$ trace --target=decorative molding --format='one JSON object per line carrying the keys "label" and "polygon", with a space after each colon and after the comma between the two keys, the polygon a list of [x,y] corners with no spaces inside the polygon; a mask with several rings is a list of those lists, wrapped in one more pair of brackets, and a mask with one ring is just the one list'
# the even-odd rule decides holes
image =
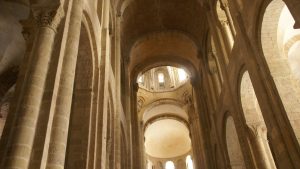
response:
{"label": "decorative molding", "polygon": [[59,9],[45,8],[33,8],[33,15],[36,23],[38,27],[48,27],[56,31],[57,28],[61,20],[64,16],[65,15],[64,11],[62,7],[57,8]]}
{"label": "decorative molding", "polygon": [[261,139],[267,140],[267,129],[265,125],[266,124],[264,124],[261,122],[258,123],[248,124],[248,126],[251,136],[255,138],[256,139],[263,138]]}

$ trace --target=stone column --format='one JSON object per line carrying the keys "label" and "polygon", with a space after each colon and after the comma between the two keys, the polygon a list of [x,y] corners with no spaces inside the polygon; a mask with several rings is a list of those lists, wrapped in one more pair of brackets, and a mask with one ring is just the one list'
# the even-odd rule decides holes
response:
{"label": "stone column", "polygon": [[227,43],[228,46],[229,44],[229,50],[230,52],[233,46],[234,41],[232,33],[230,29],[229,23],[228,20],[222,20],[221,22],[223,29],[225,32],[224,32],[226,37]]}
{"label": "stone column", "polygon": [[276,166],[270,149],[267,138],[267,129],[265,125],[263,124],[253,124],[249,126],[250,132],[250,137],[252,141],[251,141],[253,144],[253,151],[255,156],[254,158],[256,159],[259,166],[259,168],[270,169],[276,169]]}
{"label": "stone column", "polygon": [[121,166],[122,164],[121,159],[121,126],[120,115],[122,111],[121,107],[122,107],[120,98],[121,90],[120,92],[121,86],[121,59],[121,41],[120,37],[121,29],[121,17],[119,14],[116,18],[115,25],[116,25],[114,31],[115,37],[114,41],[115,41],[115,68],[115,89],[116,87],[115,96],[116,98],[113,106],[115,107],[114,116],[115,120],[114,125],[114,131],[115,129],[114,135],[115,139],[114,144],[114,169],[120,169],[126,166]]}
{"label": "stone column", "polygon": [[222,7],[224,10],[226,15],[229,22],[230,29],[232,33],[232,35],[235,35],[236,33],[233,22],[230,11],[228,4],[228,2],[222,2]]}
{"label": "stone column", "polygon": [[14,127],[14,131],[8,153],[6,156],[5,165],[4,165],[6,169],[15,168],[28,168],[30,158],[34,139],[38,116],[43,95],[48,69],[53,47],[56,31],[57,26],[61,19],[63,15],[61,8],[57,9],[43,9],[35,9],[35,16],[37,23],[37,31],[32,50],[31,55],[32,60],[31,63],[31,67],[29,67],[27,80],[24,86],[24,90],[23,97],[21,102],[16,124]]}
{"label": "stone column", "polygon": [[206,166],[205,156],[203,147],[203,145],[202,145],[204,141],[201,136],[202,134],[200,126],[200,121],[198,115],[197,116],[193,105],[188,105],[188,112],[190,116],[189,118],[189,122],[190,126],[189,125],[190,133],[190,137],[192,144],[193,149],[192,149],[195,160],[194,163],[195,168],[200,168]]}
{"label": "stone column", "polygon": [[170,87],[175,87],[176,86],[175,81],[174,68],[170,66],[167,66],[168,71],[170,79]]}
{"label": "stone column", "polygon": [[50,136],[49,147],[47,156],[46,167],[48,169],[60,169],[64,168],[65,155],[66,151],[69,122],[73,91],[76,64],[77,60],[79,41],[80,38],[81,24],[83,12],[83,0],[74,0],[69,3],[71,6],[70,10],[69,30],[68,28],[66,43],[61,70],[60,78],[57,91],[56,104],[54,110],[54,114],[51,133]]}
{"label": "stone column", "polygon": [[132,128],[131,126],[132,134],[132,156],[133,168],[138,169],[142,168],[143,162],[142,163],[143,158],[141,152],[141,146],[143,146],[140,141],[140,131],[138,119],[137,108],[137,98],[138,84],[134,82],[134,84],[132,84],[131,91],[132,89],[131,96],[131,120]]}
{"label": "stone column", "polygon": [[140,147],[141,163],[142,168],[145,168],[147,163],[145,153],[144,138],[144,133],[143,129],[144,127],[143,122],[139,121],[139,135],[140,141],[139,141],[141,146]]}
{"label": "stone column", "polygon": [[10,112],[7,117],[5,127],[1,136],[0,147],[0,168],[5,166],[3,166],[2,167],[3,163],[8,147],[9,143],[10,145],[10,139],[12,134],[14,123],[15,125],[16,117],[18,116],[16,112],[18,112],[24,93],[24,84],[26,84],[26,75],[28,75],[29,68],[31,64],[30,65],[32,56],[31,57],[32,47],[34,42],[35,32],[38,32],[35,30],[39,28],[35,26],[35,20],[31,11],[29,18],[20,21],[23,27],[23,31],[22,32],[23,36],[26,41],[26,49],[23,60],[20,66],[14,94],[13,99],[10,103],[10,107],[9,112]]}

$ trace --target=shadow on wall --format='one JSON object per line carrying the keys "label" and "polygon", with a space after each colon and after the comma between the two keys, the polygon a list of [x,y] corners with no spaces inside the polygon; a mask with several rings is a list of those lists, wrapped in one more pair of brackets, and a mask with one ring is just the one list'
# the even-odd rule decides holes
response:
{"label": "shadow on wall", "polygon": [[2,74],[6,69],[10,67],[19,65],[21,62],[26,48],[24,39],[22,33],[22,26],[19,21],[27,18],[29,14],[29,9],[27,6],[15,3],[8,2],[0,0],[0,5],[0,74]]}

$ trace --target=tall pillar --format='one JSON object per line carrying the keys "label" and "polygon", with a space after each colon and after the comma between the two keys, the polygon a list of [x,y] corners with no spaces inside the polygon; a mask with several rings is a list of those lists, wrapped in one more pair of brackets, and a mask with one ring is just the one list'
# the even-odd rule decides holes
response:
{"label": "tall pillar", "polygon": [[54,110],[54,114],[51,132],[50,136],[49,145],[46,164],[46,169],[60,169],[64,168],[65,157],[69,124],[70,113],[72,101],[73,90],[76,64],[77,60],[79,41],[80,38],[81,24],[83,12],[82,13],[83,0],[72,0],[69,5],[71,5],[70,12],[69,28],[67,34],[66,44],[63,59],[58,87],[56,100],[56,104]]}
{"label": "tall pillar", "polygon": [[34,9],[37,23],[37,31],[32,50],[31,55],[32,60],[31,63],[31,67],[29,67],[27,81],[25,80],[23,97],[20,103],[20,108],[18,114],[16,125],[14,127],[11,144],[10,144],[8,153],[7,153],[4,166],[6,169],[17,168],[28,168],[28,166],[32,150],[33,142],[41,103],[44,89],[51,56],[55,37],[56,33],[56,29],[63,15],[61,8],[57,9],[43,9]]}
{"label": "tall pillar", "polygon": [[121,106],[122,108],[121,101],[122,100],[119,100],[121,92],[120,90],[121,88],[121,61],[121,41],[120,37],[121,29],[121,18],[119,15],[116,19],[115,24],[116,24],[115,29],[115,49],[115,57],[116,61],[115,70],[115,84],[116,92],[115,90],[116,102],[114,103],[115,109],[115,113],[114,111],[115,117],[115,133],[114,131],[115,139],[115,144],[114,142],[115,150],[115,158],[114,156],[115,161],[114,165],[114,169],[120,169],[124,166],[120,166],[122,165],[121,159],[121,124],[120,115],[122,111]]}
{"label": "tall pillar", "polygon": [[28,70],[30,66],[32,48],[34,41],[35,33],[37,28],[34,23],[35,23],[35,20],[32,13],[30,13],[30,17],[25,20],[20,21],[23,27],[23,31],[22,32],[23,36],[26,41],[26,49],[23,60],[20,66],[17,80],[15,88],[14,95],[12,102],[10,104],[9,112],[10,112],[7,117],[5,127],[1,136],[0,147],[0,168],[5,166],[3,166],[3,162],[4,162],[7,150],[10,143],[10,138],[12,134],[13,128],[14,125],[16,120],[17,114],[16,112],[18,112],[20,105],[21,100],[22,102],[22,97],[24,94],[23,90],[26,79],[26,75],[28,75]]}
{"label": "tall pillar", "polygon": [[145,168],[147,163],[145,153],[144,138],[144,133],[143,129],[144,127],[143,122],[140,122],[139,120],[139,135],[140,141],[139,141],[141,146],[140,147],[141,163],[142,168]]}
{"label": "tall pillar", "polygon": [[202,136],[203,134],[201,130],[201,126],[199,117],[195,110],[194,106],[191,101],[187,101],[188,105],[187,106],[189,117],[189,121],[190,127],[189,125],[190,133],[190,137],[192,144],[193,150],[192,148],[194,159],[195,159],[194,164],[195,168],[202,168],[208,166],[207,163],[204,150],[203,145],[204,140]]}
{"label": "tall pillar", "polygon": [[249,126],[250,131],[250,135],[251,141],[253,144],[253,151],[256,156],[255,158],[259,167],[259,168],[266,169],[276,169],[276,166],[270,149],[267,138],[267,129],[265,125],[263,124],[254,124]]}
{"label": "tall pillar", "polygon": [[133,167],[134,169],[138,169],[142,168],[143,163],[142,160],[143,160],[141,152],[141,146],[143,146],[140,141],[140,132],[138,118],[136,102],[137,104],[137,97],[138,85],[139,84],[135,83],[132,85],[131,108],[131,121],[132,127],[131,125],[132,135],[132,146],[133,152],[132,157]]}

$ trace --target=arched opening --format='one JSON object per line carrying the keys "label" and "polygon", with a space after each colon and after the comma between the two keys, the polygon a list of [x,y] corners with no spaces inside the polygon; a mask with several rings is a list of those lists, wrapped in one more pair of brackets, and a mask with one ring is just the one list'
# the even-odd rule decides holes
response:
{"label": "arched opening", "polygon": [[240,92],[241,104],[243,113],[246,123],[249,128],[249,132],[247,136],[249,140],[252,151],[254,155],[255,161],[259,168],[276,168],[272,153],[270,147],[267,136],[267,130],[257,98],[250,78],[248,71],[242,73],[240,88]]}
{"label": "arched opening", "polygon": [[226,142],[228,155],[231,168],[246,169],[246,168],[242,152],[236,129],[233,118],[230,116],[229,116],[226,121],[226,128],[225,126],[226,134]]}
{"label": "arched opening", "polygon": [[173,161],[167,161],[165,165],[165,169],[175,169],[175,165],[174,165]]}
{"label": "arched opening", "polygon": [[[91,42],[88,35],[88,28],[82,22],[80,37],[78,53],[75,75],[73,94],[72,102],[70,119],[67,148],[65,162],[65,169],[71,169],[75,168],[82,169],[86,168],[87,162],[88,145],[89,131],[90,117],[92,109],[92,98],[93,76],[93,58],[92,51]],[[90,65],[92,66],[85,66]]]}
{"label": "arched opening", "polygon": [[149,70],[139,75],[137,79],[137,83],[139,84],[139,87],[148,91],[157,92],[171,91],[179,87],[187,82],[189,78],[189,76],[184,69],[170,66],[159,66],[161,67],[156,67]]}
{"label": "arched opening", "polygon": [[[190,81],[190,72],[181,67],[165,66],[159,66],[141,72],[137,78],[138,87],[137,92],[137,113],[140,126],[139,126],[142,139],[145,161],[151,161],[154,168],[160,168],[159,164],[163,164],[169,161],[174,161],[174,168],[185,168],[194,164],[189,161],[186,165],[186,156],[197,154],[196,156],[204,152],[199,152],[199,149],[194,149],[193,146],[199,146],[199,139],[196,144],[196,140],[201,136],[196,132],[199,127],[199,121],[195,108],[195,99],[193,95],[194,91]],[[189,125],[192,119],[194,121],[192,125]]]}
{"label": "arched opening", "polygon": [[263,16],[261,31],[261,42],[263,53],[281,99],[295,133],[299,142],[300,138],[300,120],[299,116],[300,112],[300,92],[299,75],[300,69],[299,64],[300,56],[299,58],[300,31],[293,28],[294,21],[288,9],[285,5],[283,1],[279,0],[273,0],[267,7]]}
{"label": "arched opening", "polygon": [[189,169],[194,169],[193,162],[191,155],[188,155],[186,158],[186,168]]}

